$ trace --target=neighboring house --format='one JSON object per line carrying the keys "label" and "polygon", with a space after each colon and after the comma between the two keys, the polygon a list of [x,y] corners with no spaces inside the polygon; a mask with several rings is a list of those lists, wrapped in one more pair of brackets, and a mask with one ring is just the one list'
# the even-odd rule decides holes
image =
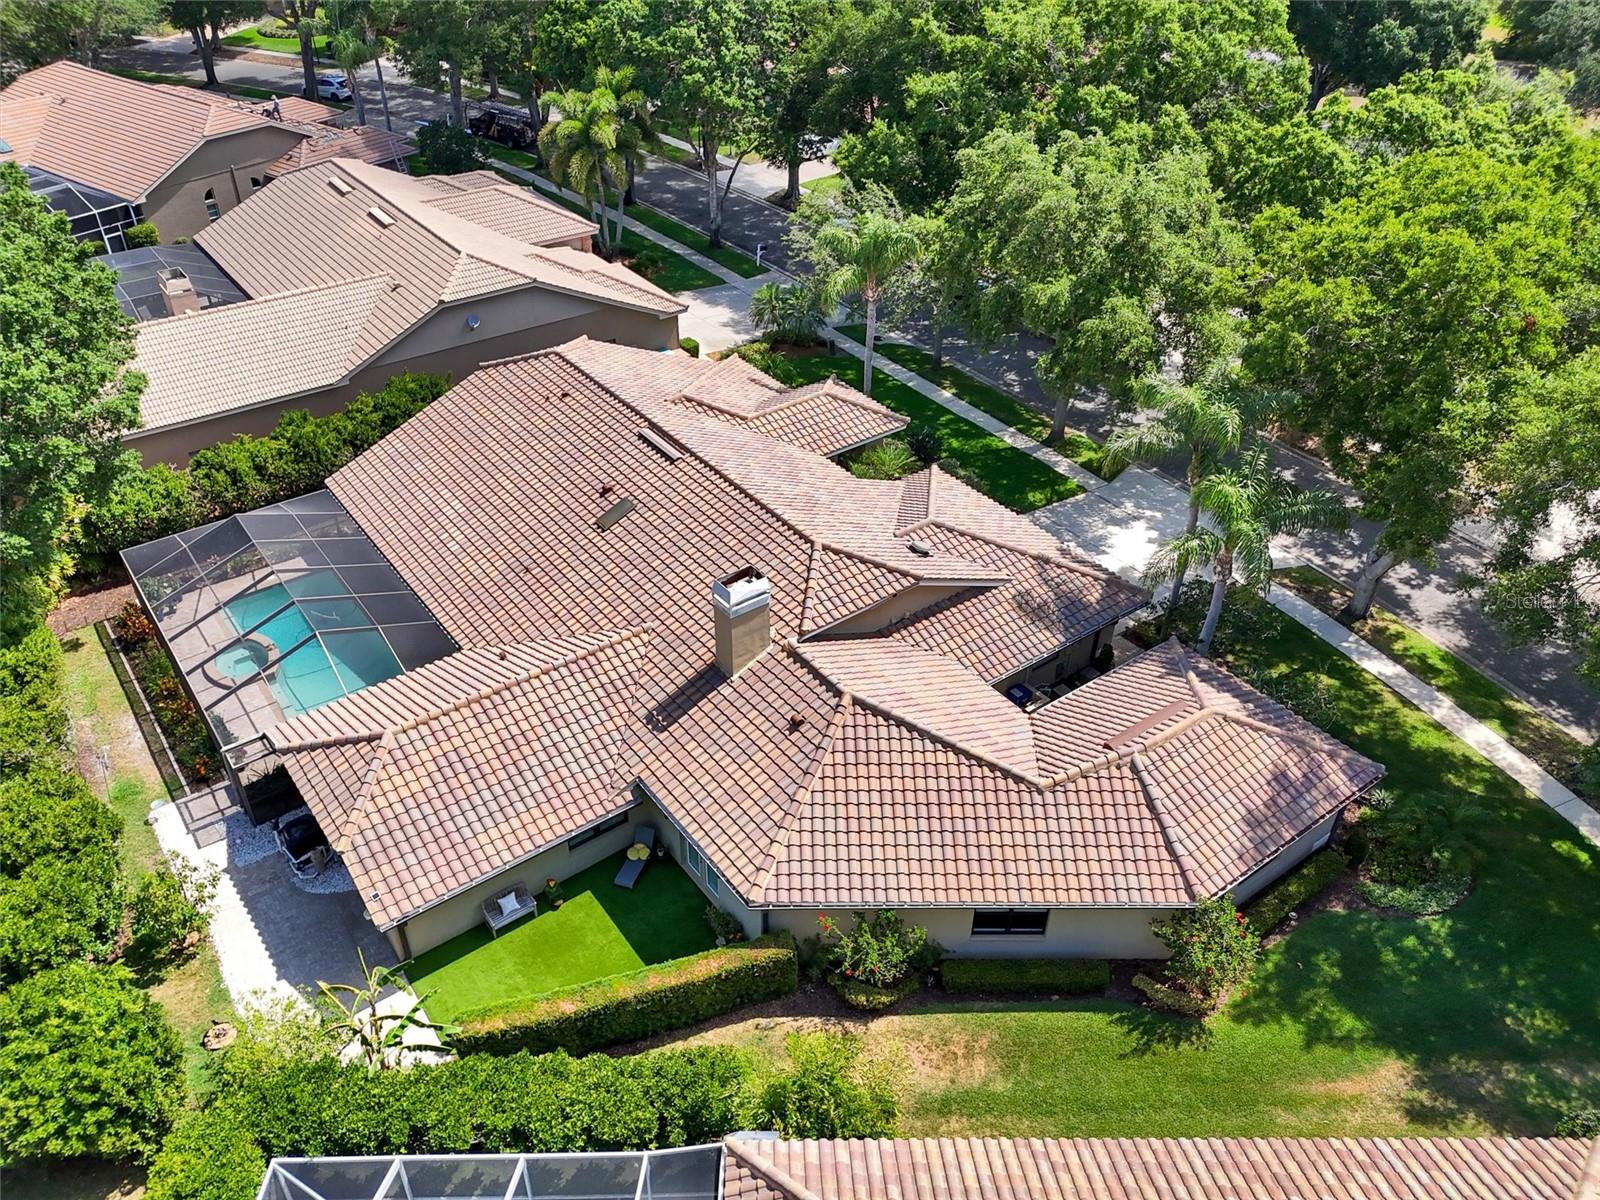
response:
{"label": "neighboring house", "polygon": [[[124,273],[124,298],[142,281],[142,293],[176,315],[139,324],[133,366],[149,379],[141,400],[142,427],[123,439],[148,462],[185,463],[194,451],[240,433],[265,434],[288,407],[327,414],[403,370],[434,372],[462,379],[483,363],[585,336],[655,350],[676,348],[682,302],[628,269],[588,252],[595,227],[585,219],[491,173],[414,178],[359,161],[338,158],[294,171],[200,233],[192,245],[108,256]],[[153,263],[186,256],[201,272],[191,279],[182,265],[158,275]]]}
{"label": "neighboring house", "polygon": [[[281,121],[263,115],[263,104],[200,89],[141,82],[63,61],[25,73],[0,92],[0,160],[20,164],[48,205],[69,215],[77,238],[100,241],[110,253],[126,249],[122,230],[139,219],[154,223],[164,241],[190,237],[251,196],[274,177],[294,170],[302,157],[335,154],[404,167],[405,145],[396,135],[367,127],[339,131],[323,123],[339,114],[327,106],[292,98],[280,100]],[[308,141],[315,149],[295,154]]]}
{"label": "neighboring house", "polygon": [[977,1138],[780,1140],[775,1136],[743,1132],[712,1145],[639,1152],[501,1155],[414,1155],[272,1160],[258,1193],[258,1200],[381,1200],[385,1197],[447,1194],[465,1200],[537,1197],[553,1200],[619,1200],[670,1196],[678,1200],[1378,1200],[1595,1200],[1600,1144],[1582,1139],[1446,1138]]}
{"label": "neighboring house", "polygon": [[[226,730],[230,766],[246,777],[281,763],[352,874],[369,916],[406,958],[475,926],[484,899],[513,882],[567,877],[624,846],[634,823],[654,824],[674,859],[749,932],[813,929],[818,909],[900,908],[954,953],[1157,956],[1150,920],[1231,890],[1242,900],[1328,840],[1345,804],[1379,780],[1383,770],[1210,663],[1170,643],[1027,712],[1001,693],[1021,681],[1041,688],[1081,673],[1144,594],[934,466],[899,481],[859,480],[824,456],[859,440],[879,406],[843,385],[785,390],[737,359],[713,364],[585,341],[483,368],[329,479],[326,492],[126,552],[125,561],[201,708]],[[404,640],[340,632],[394,620],[419,636],[409,662]]]}

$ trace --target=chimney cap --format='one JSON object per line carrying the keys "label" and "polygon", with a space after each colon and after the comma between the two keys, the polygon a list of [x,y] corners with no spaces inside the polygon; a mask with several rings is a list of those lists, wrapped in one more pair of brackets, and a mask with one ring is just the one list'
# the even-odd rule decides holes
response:
{"label": "chimney cap", "polygon": [[768,606],[771,598],[771,585],[766,576],[753,566],[746,566],[714,582],[712,589],[713,605],[729,617],[738,617]]}

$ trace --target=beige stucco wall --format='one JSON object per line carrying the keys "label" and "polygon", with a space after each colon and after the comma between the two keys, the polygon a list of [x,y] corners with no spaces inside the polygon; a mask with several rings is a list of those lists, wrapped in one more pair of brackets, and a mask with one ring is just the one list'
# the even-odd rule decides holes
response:
{"label": "beige stucco wall", "polygon": [[290,128],[262,127],[205,141],[150,192],[143,206],[144,217],[156,225],[165,244],[179,237],[191,237],[210,223],[204,204],[205,191],[212,190],[221,212],[225,213],[252,195],[251,176],[266,179],[267,166],[301,141],[301,135]]}
{"label": "beige stucco wall", "polygon": [[1326,844],[1340,816],[1340,812],[1335,812],[1299,837],[1282,851],[1240,882],[1233,890],[1234,903],[1242,904],[1296,866],[1316,850]]}
{"label": "beige stucco wall", "polygon": [[[557,345],[580,336],[650,349],[671,349],[678,345],[678,319],[605,306],[564,296],[529,291],[474,304],[454,305],[440,310],[347,384],[305,396],[222,414],[199,423],[131,434],[124,441],[139,453],[146,466],[160,461],[183,467],[194,452],[240,434],[268,434],[286,409],[305,409],[320,417],[341,409],[359,394],[379,389],[390,377],[405,371],[445,374],[458,383],[484,363]],[[467,313],[478,313],[481,323],[477,332],[466,329]]]}
{"label": "beige stucco wall", "polygon": [[[903,908],[897,910],[905,922],[922,926],[949,954],[974,957],[1033,957],[1164,958],[1167,950],[1150,932],[1150,921],[1170,914],[1175,910],[1154,908],[1088,908],[1051,910],[1044,935],[971,936],[973,908]],[[818,933],[817,915],[820,910],[849,923],[850,909],[769,909],[767,929],[789,929],[797,939]]]}
{"label": "beige stucco wall", "polygon": [[[621,826],[571,849],[568,839],[465,890],[403,923],[411,955],[419,954],[484,923],[482,902],[522,881],[535,895],[542,891],[546,878],[566,879],[629,846],[635,823],[654,823],[648,814],[630,811],[630,819]],[[397,928],[386,932],[397,955],[403,958],[407,952]]]}

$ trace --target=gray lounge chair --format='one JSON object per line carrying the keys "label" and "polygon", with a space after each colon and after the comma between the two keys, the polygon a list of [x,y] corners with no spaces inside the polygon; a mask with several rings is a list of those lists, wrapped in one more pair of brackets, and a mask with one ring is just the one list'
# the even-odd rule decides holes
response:
{"label": "gray lounge chair", "polygon": [[[650,861],[648,856],[642,859],[626,859],[614,880],[615,885],[628,889],[632,889]],[[652,826],[635,826],[632,830],[632,838],[628,847],[642,843],[654,853],[656,841],[656,832]]]}

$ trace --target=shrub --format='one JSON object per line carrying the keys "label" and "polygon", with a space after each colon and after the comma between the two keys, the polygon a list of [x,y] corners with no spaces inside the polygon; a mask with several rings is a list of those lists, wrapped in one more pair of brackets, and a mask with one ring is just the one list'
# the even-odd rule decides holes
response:
{"label": "shrub", "polygon": [[136,986],[126,969],[76,964],[37,975],[0,993],[0,1143],[12,1159],[92,1157],[145,1159],[153,1153],[183,1102],[182,1044],[157,1004]]}
{"label": "shrub", "polygon": [[485,165],[476,141],[469,131],[437,121],[432,121],[418,128],[417,135],[418,156],[423,174],[456,174],[475,170]]}
{"label": "shrub", "polygon": [[749,1084],[748,1062],[733,1049],[706,1047],[658,1051],[624,1058],[514,1055],[503,1059],[480,1056],[399,1072],[371,1073],[328,1057],[287,1062],[249,1073],[226,1070],[231,1084],[225,1099],[177,1126],[164,1144],[150,1172],[150,1200],[233,1200],[248,1168],[273,1156],[420,1153],[535,1153],[631,1149],[711,1143],[743,1125]]}
{"label": "shrub", "polygon": [[719,945],[744,940],[744,930],[741,922],[724,910],[714,904],[708,904],[705,911],[705,918],[712,933],[719,941]]}
{"label": "shrub", "polygon": [[850,463],[850,470],[857,478],[877,480],[892,480],[899,479],[920,469],[922,464],[905,442],[891,438],[876,443],[857,452]]}
{"label": "shrub", "polygon": [[66,745],[67,721],[62,688],[63,657],[60,642],[41,624],[0,650],[0,777],[29,769],[36,762],[57,760]]}
{"label": "shrub", "polygon": [[1102,990],[1110,984],[1110,965],[1106,960],[1058,958],[947,958],[940,963],[942,984],[947,991],[958,994],[981,993],[1036,995],[1075,994]]}
{"label": "shrub", "polygon": [[1349,860],[1342,851],[1330,847],[1312,855],[1292,871],[1259,894],[1245,909],[1246,919],[1258,936],[1264,936],[1272,931],[1291,913],[1326,890],[1349,865]]}
{"label": "shrub", "polygon": [[665,259],[660,249],[652,244],[642,247],[633,255],[630,264],[631,268],[648,279],[654,279],[665,265]]}
{"label": "shrub", "polygon": [[124,228],[123,234],[124,240],[128,249],[151,247],[159,245],[160,241],[159,229],[151,222],[142,220]]}
{"label": "shrub", "polygon": [[[133,675],[148,701],[156,719],[165,733],[173,754],[186,778],[192,782],[210,779],[218,761],[218,752],[206,722],[195,708],[177,675],[171,660],[157,639],[147,639],[128,648],[127,657]],[[118,621],[114,625],[120,637],[123,630]]]}
{"label": "shrub", "polygon": [[1558,1137],[1573,1137],[1588,1140],[1600,1138],[1600,1108],[1592,1107],[1580,1107],[1567,1112],[1555,1125],[1554,1134]]}
{"label": "shrub", "polygon": [[792,992],[799,982],[793,937],[781,932],[744,944],[718,949],[505,1005],[465,1014],[453,1044],[462,1055],[475,1051],[504,1054],[518,1050],[582,1052],[671,1030],[747,1005]]}
{"label": "shrub", "polygon": [[679,348],[691,357],[696,358],[700,357],[700,345],[696,339],[688,337],[680,337]]}
{"label": "shrub", "polygon": [[893,1090],[881,1074],[862,1068],[859,1039],[848,1035],[828,1033],[790,1034],[787,1044],[791,1067],[764,1086],[757,1104],[757,1120],[788,1138],[859,1138],[892,1136],[896,1125],[897,1101]]}
{"label": "shrub", "polygon": [[801,283],[786,285],[767,283],[756,289],[751,298],[749,314],[757,329],[774,340],[796,345],[808,345],[816,342],[825,318],[824,305],[820,289],[813,284]]}
{"label": "shrub", "polygon": [[1212,1002],[1189,992],[1165,985],[1143,974],[1137,974],[1132,981],[1133,986],[1143,993],[1156,1007],[1191,1016],[1204,1016],[1210,1013],[1214,1006]]}
{"label": "shrub", "polygon": [[928,938],[925,928],[906,924],[894,909],[881,909],[868,914],[858,911],[854,913],[854,923],[847,931],[825,914],[819,915],[819,923],[828,945],[828,965],[845,979],[857,980],[878,988],[891,988],[935,963],[942,952],[940,947]]}
{"label": "shrub", "polygon": [[854,1009],[871,1012],[885,1010],[914,994],[919,989],[920,979],[916,974],[909,975],[893,985],[881,987],[844,975],[840,972],[832,972],[826,978],[844,1003]]}
{"label": "shrub", "polygon": [[1459,903],[1471,888],[1472,873],[1482,852],[1479,832],[1485,819],[1484,807],[1469,796],[1454,797],[1385,793],[1373,798],[1358,827],[1367,845],[1358,888],[1369,903],[1421,915],[1435,915]]}
{"label": "shrub", "polygon": [[80,537],[81,553],[99,569],[104,569],[110,557],[118,550],[188,529],[202,523],[203,513],[191,486],[188,472],[161,463],[124,473],[104,500],[85,515]]}
{"label": "shrub", "polygon": [[293,495],[295,463],[284,444],[270,437],[240,435],[228,441],[203,448],[190,457],[189,472],[191,481],[202,508],[210,515],[223,516],[256,508]]}
{"label": "shrub", "polygon": [[160,962],[180,950],[191,932],[203,934],[209,926],[218,877],[216,869],[201,870],[187,861],[179,860],[172,869],[163,867],[142,876],[131,898],[133,944],[149,961]]}
{"label": "shrub", "polygon": [[39,762],[29,772],[0,781],[0,876],[16,878],[33,862],[52,856],[72,857],[114,848],[121,834],[121,823],[115,814],[92,793],[81,777],[53,762]]}
{"label": "shrub", "polygon": [[1152,931],[1172,951],[1165,968],[1170,981],[1177,989],[1203,1001],[1207,1009],[1214,1008],[1228,990],[1249,978],[1260,950],[1260,938],[1235,907],[1230,896],[1198,900],[1194,909],[1152,922]]}
{"label": "shrub", "polygon": [[733,353],[765,373],[772,376],[781,382],[785,381],[786,360],[766,341],[755,341],[738,346]]}
{"label": "shrub", "polygon": [[91,956],[103,957],[113,950],[123,915],[123,895],[116,856],[109,848],[97,847],[70,857],[54,855],[31,862],[15,879],[0,881],[0,978],[12,980]]}
{"label": "shrub", "polygon": [[155,637],[157,632],[156,626],[137,602],[129,602],[119,611],[114,620],[118,635],[126,648],[142,644]]}
{"label": "shrub", "polygon": [[904,443],[914,457],[925,466],[937,462],[943,454],[942,438],[934,426],[922,422],[908,426],[904,434]]}

